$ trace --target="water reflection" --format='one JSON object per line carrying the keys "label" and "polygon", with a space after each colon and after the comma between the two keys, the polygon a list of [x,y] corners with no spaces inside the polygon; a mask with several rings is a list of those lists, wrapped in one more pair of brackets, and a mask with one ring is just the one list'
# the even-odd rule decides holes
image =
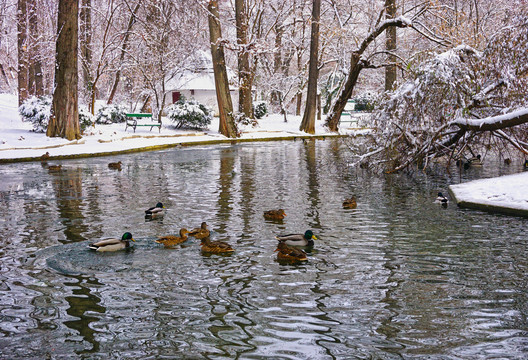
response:
{"label": "water reflection", "polygon": [[61,166],[61,171],[50,171],[52,186],[54,190],[57,203],[60,220],[64,227],[64,231],[67,241],[82,241],[86,239],[81,235],[86,232],[87,227],[84,223],[84,219],[83,210],[84,206],[83,187],[83,169],[79,167],[73,168],[64,168]]}
{"label": "water reflection", "polygon": [[71,277],[74,282],[66,282],[65,285],[73,288],[73,295],[65,297],[70,307],[66,311],[67,314],[76,318],[76,320],[70,320],[63,322],[67,327],[78,332],[82,336],[82,340],[87,342],[93,346],[80,352],[83,353],[94,353],[99,351],[100,346],[95,337],[97,331],[93,330],[91,324],[97,322],[100,318],[100,316],[89,315],[95,313],[104,314],[106,309],[100,305],[101,299],[94,294],[89,287],[94,286],[99,286],[103,285],[93,278],[85,278],[81,276]]}
{"label": "water reflection", "polygon": [[[347,171],[347,156],[338,140],[286,142],[178,149],[113,157],[124,164],[121,173],[108,169],[109,158],[63,161],[61,171],[53,174],[35,163],[0,166],[0,205],[13,210],[0,219],[0,358],[46,358],[46,343],[56,350],[48,356],[98,358],[266,358],[298,359],[401,358],[486,358],[493,353],[509,359],[523,358],[527,349],[528,255],[525,232],[527,220],[448,207],[444,209],[432,204],[435,194],[457,179],[457,175],[372,176],[367,170]],[[180,227],[197,227],[203,220],[210,224],[213,240],[226,240],[237,250],[228,257],[201,255],[199,242],[193,239],[173,249],[165,249],[152,241],[158,236],[177,233]],[[318,239],[305,264],[285,265],[276,262],[276,233],[301,232],[309,228],[314,229]],[[87,251],[86,244],[95,238],[120,235],[130,230],[137,241],[134,251],[104,254]],[[168,208],[162,221],[145,222],[143,211],[160,200]],[[517,170],[500,166],[462,173],[463,179]],[[263,210],[284,208],[288,216],[281,222],[264,221]],[[342,200],[353,195],[359,199],[357,209],[342,209]]]}

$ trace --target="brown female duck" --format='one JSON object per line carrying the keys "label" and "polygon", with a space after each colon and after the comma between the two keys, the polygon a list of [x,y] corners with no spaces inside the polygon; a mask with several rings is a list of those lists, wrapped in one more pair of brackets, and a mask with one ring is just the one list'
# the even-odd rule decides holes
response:
{"label": "brown female duck", "polygon": [[166,247],[171,247],[179,244],[184,242],[188,240],[187,234],[190,232],[186,229],[181,227],[179,234],[181,236],[169,235],[160,237],[156,240],[154,241],[157,243],[162,244]]}
{"label": "brown female duck", "polygon": [[202,239],[206,238],[210,236],[210,232],[207,228],[207,226],[206,222],[202,222],[200,227],[194,229],[189,232],[189,236],[192,236],[196,238],[197,239]]}
{"label": "brown female duck", "polygon": [[277,257],[279,260],[283,260],[287,261],[294,262],[306,261],[307,259],[306,253],[300,249],[291,247],[287,245],[283,242],[279,242],[278,246],[275,252],[278,252]]}
{"label": "brown female duck", "polygon": [[286,215],[284,210],[282,209],[278,209],[276,210],[269,210],[264,212],[264,218],[268,220],[283,220]]}
{"label": "brown female duck", "polygon": [[224,253],[230,253],[234,252],[234,249],[228,244],[224,242],[220,241],[211,241],[209,237],[205,237],[207,238],[203,238],[201,244],[200,244],[202,252],[207,253],[219,254]]}

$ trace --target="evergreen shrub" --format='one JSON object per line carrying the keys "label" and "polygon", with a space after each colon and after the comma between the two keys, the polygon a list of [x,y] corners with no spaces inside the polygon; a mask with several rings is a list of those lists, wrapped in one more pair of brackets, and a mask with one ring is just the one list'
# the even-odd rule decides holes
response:
{"label": "evergreen shrub", "polygon": [[185,99],[181,99],[168,107],[166,111],[167,112],[167,116],[174,124],[175,128],[194,128],[201,129],[210,125],[213,117],[212,114],[212,110],[194,100],[185,101]]}

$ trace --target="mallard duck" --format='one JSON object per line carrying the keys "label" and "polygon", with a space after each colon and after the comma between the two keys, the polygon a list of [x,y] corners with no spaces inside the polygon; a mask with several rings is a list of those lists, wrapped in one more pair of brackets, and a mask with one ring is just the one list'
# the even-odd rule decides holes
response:
{"label": "mallard duck", "polygon": [[40,160],[44,162],[48,160],[50,157],[50,156],[49,152],[47,152],[41,156],[40,159]]}
{"label": "mallard duck", "polygon": [[358,206],[357,205],[356,198],[354,197],[350,197],[352,198],[345,199],[342,204],[343,208],[354,209]]}
{"label": "mallard duck", "polygon": [[48,165],[48,170],[51,171],[61,171],[62,167],[62,165],[50,165],[49,167]]}
{"label": "mallard duck", "polygon": [[159,216],[164,214],[164,210],[165,208],[161,202],[158,202],[155,207],[152,207],[146,210],[145,211],[145,216],[148,217]]}
{"label": "mallard duck", "polygon": [[307,230],[304,234],[296,234],[280,235],[275,237],[279,242],[283,242],[288,245],[299,246],[313,246],[314,244],[313,240],[317,240],[317,239],[311,230]]}
{"label": "mallard duck", "polygon": [[201,227],[197,228],[194,229],[189,232],[189,236],[192,236],[196,238],[197,239],[202,239],[210,236],[210,232],[207,228],[207,226],[206,222],[202,222],[201,225]]}
{"label": "mallard duck", "polygon": [[481,166],[483,165],[482,161],[481,156],[479,153],[478,155],[467,160],[469,161],[470,166]]}
{"label": "mallard duck", "polygon": [[525,159],[525,161],[523,165],[523,167],[526,171],[528,168],[528,159]]}
{"label": "mallard duck", "polygon": [[93,250],[101,252],[105,252],[116,251],[129,248],[130,246],[130,241],[135,241],[132,236],[131,232],[125,232],[121,239],[116,238],[112,238],[104,239],[94,243],[90,244],[88,247]]}
{"label": "mallard duck", "polygon": [[286,215],[284,210],[282,209],[278,209],[276,210],[269,210],[264,212],[264,218],[268,220],[283,220]]}
{"label": "mallard duck", "polygon": [[117,162],[112,162],[108,164],[108,166],[110,169],[114,169],[120,171],[122,170],[121,163],[122,165],[121,161]]}
{"label": "mallard duck", "polygon": [[448,198],[443,195],[442,192],[438,192],[437,197],[435,200],[435,203],[440,204],[443,206],[447,206],[448,202]]}
{"label": "mallard duck", "polygon": [[229,253],[234,252],[234,250],[230,245],[225,242],[219,241],[211,241],[210,238],[211,237],[207,237],[202,239],[200,246],[201,246],[201,251],[205,253],[213,253],[217,254],[222,253]]}
{"label": "mallard duck", "polygon": [[189,234],[188,230],[184,228],[181,228],[179,234],[180,236],[169,235],[161,237],[154,241],[157,243],[162,244],[166,247],[171,247],[179,244],[184,242],[188,240],[187,234]]}
{"label": "mallard duck", "polygon": [[283,242],[279,242],[278,246],[275,252],[278,252],[277,257],[280,260],[284,260],[294,262],[306,261],[307,259],[306,253],[300,249],[290,247]]}

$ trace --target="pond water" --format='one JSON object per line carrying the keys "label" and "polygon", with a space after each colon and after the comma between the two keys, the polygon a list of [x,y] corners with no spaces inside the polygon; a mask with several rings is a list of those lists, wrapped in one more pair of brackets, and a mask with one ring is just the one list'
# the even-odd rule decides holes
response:
{"label": "pond water", "polygon": [[[120,359],[159,358],[211,359],[388,359],[411,358],[446,359],[516,359],[528,357],[528,256],[527,219],[459,209],[452,203],[445,209],[432,204],[438,190],[447,193],[447,184],[459,182],[458,174],[439,176],[377,176],[364,170],[348,170],[345,165],[347,155],[340,140],[254,143],[219,146],[180,148],[112,157],[60,161],[62,171],[53,171],[39,163],[0,165],[0,201],[3,211],[0,220],[0,355],[1,359],[52,358]],[[237,250],[230,256],[202,256],[197,239],[168,250],[153,241],[158,236],[177,233],[180,227],[193,228],[207,220],[214,240],[226,240]],[[290,266],[277,262],[275,234],[301,232],[311,228],[318,238],[305,263]],[[98,254],[87,249],[90,240],[120,235],[129,230],[136,240],[133,250]],[[521,170],[495,164],[464,172],[463,178],[489,177]],[[160,200],[168,209],[161,219],[146,222],[143,211]],[[287,217],[281,222],[265,221],[263,211],[284,207]],[[341,202],[354,194],[358,200],[357,209],[342,209]],[[120,160],[124,164],[121,172],[109,169],[107,163]]]}

